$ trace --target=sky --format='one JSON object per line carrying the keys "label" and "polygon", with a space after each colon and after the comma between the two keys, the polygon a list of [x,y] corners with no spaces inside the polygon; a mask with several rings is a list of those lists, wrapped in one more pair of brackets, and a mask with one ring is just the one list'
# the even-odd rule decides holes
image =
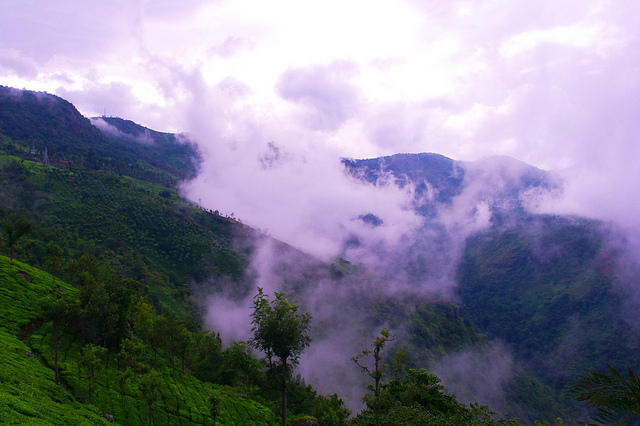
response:
{"label": "sky", "polygon": [[[349,227],[324,219],[338,209],[357,215],[356,203],[370,203],[372,195],[341,180],[339,157],[367,158],[403,152],[436,152],[457,160],[474,161],[491,155],[507,155],[544,169],[562,171],[568,178],[563,202],[545,206],[549,210],[634,222],[640,203],[635,194],[638,187],[640,86],[639,3],[633,0],[530,1],[516,0],[439,1],[421,0],[325,0],[321,2],[283,0],[187,1],[109,1],[63,0],[54,2],[0,0],[0,85],[51,92],[72,102],[85,116],[110,115],[123,117],[160,131],[183,132],[198,142],[206,155],[201,177],[183,189],[189,197],[298,245],[313,238],[318,253],[336,251],[328,237],[335,227]],[[401,195],[388,190],[376,204],[386,203],[396,215],[398,228],[412,223]],[[294,208],[321,202],[325,209]],[[339,186],[343,189],[330,195],[327,188]]]}

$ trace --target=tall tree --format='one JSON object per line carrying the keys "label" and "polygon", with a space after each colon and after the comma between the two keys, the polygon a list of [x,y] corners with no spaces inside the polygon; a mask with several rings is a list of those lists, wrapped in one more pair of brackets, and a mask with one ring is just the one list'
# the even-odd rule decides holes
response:
{"label": "tall tree", "polygon": [[82,354],[80,360],[80,364],[85,370],[87,374],[89,398],[88,401],[90,405],[92,402],[93,383],[95,378],[96,372],[100,370],[104,361],[107,352],[106,348],[92,344],[87,344],[82,349]]}
{"label": "tall tree", "polygon": [[[366,372],[374,381],[374,386],[372,387],[373,397],[371,404],[374,410],[376,421],[376,426],[380,426],[380,387],[381,381],[384,375],[384,369],[381,363],[382,357],[381,352],[388,341],[393,340],[388,329],[384,328],[381,331],[379,336],[374,339],[370,348],[366,348],[359,354],[351,358],[361,369],[362,372]],[[363,358],[370,356],[373,356],[373,366],[368,366],[363,362]]]}
{"label": "tall tree", "polygon": [[64,252],[60,246],[53,242],[49,242],[46,247],[47,254],[48,256],[47,263],[52,275],[54,285],[55,283],[56,274],[60,272],[59,271],[63,263],[63,256]]}
{"label": "tall tree", "polygon": [[138,386],[142,394],[145,401],[148,425],[151,426],[152,422],[151,409],[154,403],[156,402],[160,395],[160,389],[163,384],[160,373],[154,370],[141,377]]}
{"label": "tall tree", "polygon": [[[290,304],[283,293],[274,292],[275,300],[270,300],[264,293],[262,288],[258,288],[258,293],[254,298],[252,320],[254,337],[249,343],[255,348],[263,351],[268,356],[271,369],[278,368],[281,374],[282,398],[282,410],[281,417],[283,426],[287,426],[287,383],[292,369],[298,363],[300,355],[311,342],[310,332],[311,317],[310,313],[299,313],[297,305]],[[273,365],[273,357],[277,358],[278,364]]]}
{"label": "tall tree", "polygon": [[38,301],[41,316],[47,321],[52,321],[54,329],[54,358],[55,380],[56,385],[60,382],[58,357],[59,353],[58,346],[60,328],[66,325],[70,319],[74,316],[77,309],[77,301],[70,301],[60,297],[46,296]]}
{"label": "tall tree", "polygon": [[125,397],[124,399],[125,393],[127,380],[131,377],[132,373],[131,367],[127,367],[116,374],[116,380],[119,386],[121,395],[121,407],[124,411],[125,407]]}
{"label": "tall tree", "polygon": [[33,228],[32,222],[27,219],[23,218],[19,218],[14,221],[5,223],[3,229],[5,236],[7,245],[9,249],[10,253],[10,259],[13,260],[13,247],[17,244],[19,239],[24,236],[32,232]]}

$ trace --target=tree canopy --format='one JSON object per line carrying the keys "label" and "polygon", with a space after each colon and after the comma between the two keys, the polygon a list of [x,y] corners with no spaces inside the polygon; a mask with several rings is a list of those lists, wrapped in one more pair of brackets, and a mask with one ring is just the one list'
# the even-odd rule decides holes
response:
{"label": "tree canopy", "polygon": [[[309,313],[298,313],[298,306],[288,302],[284,293],[274,292],[275,299],[271,300],[264,293],[262,288],[258,288],[258,292],[254,299],[252,318],[252,329],[254,336],[249,343],[255,348],[264,352],[269,360],[269,367],[273,370],[277,368],[281,371],[282,399],[282,424],[287,425],[287,382],[291,367],[297,364],[299,356],[311,342],[310,331],[311,317]],[[273,357],[277,357],[278,363],[274,366]]]}

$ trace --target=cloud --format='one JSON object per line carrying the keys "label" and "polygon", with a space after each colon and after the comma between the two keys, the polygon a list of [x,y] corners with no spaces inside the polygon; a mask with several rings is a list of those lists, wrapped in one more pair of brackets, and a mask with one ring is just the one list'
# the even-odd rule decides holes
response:
{"label": "cloud", "polygon": [[251,50],[255,47],[255,43],[249,39],[243,37],[239,37],[229,36],[221,43],[215,45],[211,47],[210,52],[215,55],[218,55],[222,57],[227,58],[232,56],[245,49]]}
{"label": "cloud", "polygon": [[37,76],[38,68],[36,63],[30,58],[25,56],[20,52],[15,49],[10,48],[8,49],[0,49],[0,75],[16,75],[29,78],[33,78]]}
{"label": "cloud", "polygon": [[276,91],[283,99],[301,104],[308,108],[308,112],[304,120],[311,129],[335,131],[354,114],[357,107],[359,95],[358,89],[348,80],[357,73],[357,69],[353,63],[338,61],[326,66],[317,65],[303,68],[289,69],[282,74],[276,84]]}
{"label": "cloud", "polygon": [[59,87],[56,91],[57,95],[75,104],[83,104],[85,113],[91,116],[100,116],[105,113],[110,116],[129,117],[132,113],[144,107],[135,95],[131,85],[123,82],[112,82],[108,84],[98,84],[78,90],[69,90],[63,87]]}
{"label": "cloud", "polygon": [[[143,133],[135,135],[122,132],[115,126],[111,124],[106,121],[101,117],[90,118],[91,123],[100,130],[104,133],[114,136],[118,138],[131,140],[145,145],[152,144],[155,142],[151,136],[149,131],[147,130]],[[181,136],[177,139],[180,140]]]}
{"label": "cloud", "polygon": [[43,4],[32,1],[27,1],[20,4],[6,4],[3,8],[3,15],[0,19],[0,39],[6,43],[10,40],[11,46],[42,65],[57,55],[75,58],[92,59],[96,60],[115,45],[122,43],[133,34],[136,10],[131,2],[120,0],[111,2],[91,4],[79,1],[69,1]]}

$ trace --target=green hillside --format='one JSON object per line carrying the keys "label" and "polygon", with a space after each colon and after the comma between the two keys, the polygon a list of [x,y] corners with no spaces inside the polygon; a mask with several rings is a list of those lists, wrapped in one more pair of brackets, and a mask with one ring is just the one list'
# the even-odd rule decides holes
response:
{"label": "green hillside", "polygon": [[[99,424],[101,414],[110,414],[123,424],[209,424],[211,406],[218,406],[217,424],[277,424],[280,392],[268,360],[257,358],[246,342],[235,342],[223,349],[220,334],[201,329],[201,315],[193,298],[194,289],[246,296],[255,290],[255,279],[248,267],[257,239],[269,238],[215,211],[204,210],[179,196],[175,183],[194,172],[194,151],[171,135],[152,131],[127,120],[102,117],[114,129],[100,133],[67,102],[53,96],[0,87],[0,247],[5,257],[0,256],[0,336],[9,350],[0,354],[0,422],[44,424]],[[280,242],[273,245],[291,264],[276,265],[283,291],[295,298],[328,281],[338,289],[331,303],[347,307],[352,317],[361,319],[362,337],[387,326],[396,334],[380,360],[384,370],[379,397],[363,389],[367,408],[350,423],[371,426],[378,407],[387,424],[496,424],[485,407],[461,404],[422,368],[431,367],[450,354],[486,350],[496,338],[515,352],[510,381],[501,389],[512,414],[530,421],[563,417],[567,424],[580,424],[586,417],[582,406],[561,400],[561,389],[576,373],[611,362],[635,366],[638,346],[632,328],[620,318],[621,304],[611,269],[617,253],[608,251],[599,224],[583,220],[523,215],[515,219],[504,214],[490,230],[469,238],[458,272],[458,302],[405,293],[388,294],[371,290],[386,287],[383,277],[340,258],[326,265]],[[299,377],[288,384],[290,424],[345,425],[348,412],[338,395],[321,396]],[[335,318],[327,316],[313,323],[313,335],[322,338],[341,329]],[[434,179],[453,166],[443,157],[428,155],[420,160],[438,167]],[[55,385],[56,341],[60,384]],[[430,405],[428,397],[440,401],[441,406]],[[453,190],[459,183],[444,181]],[[521,424],[512,419],[498,424]]]}
{"label": "green hillside", "polygon": [[582,219],[551,216],[532,216],[512,227],[496,227],[473,237],[469,240],[458,271],[458,295],[469,318],[493,339],[498,339],[509,345],[518,361],[550,388],[553,393],[560,394],[569,382],[588,369],[606,370],[608,365],[623,369],[629,367],[637,371],[640,367],[640,343],[633,322],[627,319],[631,312],[622,297],[621,276],[617,273],[618,249],[608,243],[608,233],[598,222]]}
{"label": "green hillside", "polygon": [[225,425],[242,424],[268,425],[276,424],[275,416],[270,409],[254,401],[242,397],[238,389],[202,382],[179,368],[171,367],[166,359],[161,359],[156,368],[138,366],[137,378],[129,372],[123,397],[119,381],[122,376],[122,362],[116,353],[109,353],[96,374],[92,404],[87,404],[86,373],[80,366],[82,349],[87,341],[75,333],[72,326],[65,327],[59,345],[62,386],[55,385],[52,367],[54,353],[53,348],[52,323],[43,323],[38,315],[37,300],[48,295],[58,295],[71,300],[78,290],[59,280],[54,281],[52,275],[0,255],[0,337],[3,349],[0,353],[0,424],[64,425],[73,424],[109,424],[100,414],[112,414],[118,424],[128,425],[147,424],[144,382],[150,377],[157,376],[156,395],[151,410],[152,424],[210,424],[210,404],[206,401],[212,394],[220,398],[218,422]]}
{"label": "green hillside", "polygon": [[45,167],[40,163],[20,158],[22,153],[15,148],[19,143],[4,138],[0,146],[0,180],[5,183],[2,188],[3,206],[0,210],[0,221],[4,223],[24,218],[36,224],[27,244],[15,247],[20,256],[34,266],[47,267],[50,261],[46,246],[51,243],[62,249],[62,263],[90,254],[103,261],[108,260],[113,267],[150,289],[151,296],[187,315],[190,282],[204,280],[207,275],[222,274],[237,278],[241,275],[246,259],[245,255],[234,250],[231,243],[234,234],[241,225],[214,212],[202,210],[178,197],[174,189],[140,181],[108,172],[94,171],[78,167]]}
{"label": "green hillside", "polygon": [[183,138],[179,139],[173,134],[157,132],[116,117],[99,117],[100,122],[106,123],[102,132],[78,112],[72,104],[61,98],[50,94],[21,90],[0,86],[0,134],[23,143],[30,157],[43,161],[46,152],[51,163],[62,165],[81,166],[88,169],[108,171],[163,185],[174,186],[179,180],[194,177],[201,157],[195,145]]}

